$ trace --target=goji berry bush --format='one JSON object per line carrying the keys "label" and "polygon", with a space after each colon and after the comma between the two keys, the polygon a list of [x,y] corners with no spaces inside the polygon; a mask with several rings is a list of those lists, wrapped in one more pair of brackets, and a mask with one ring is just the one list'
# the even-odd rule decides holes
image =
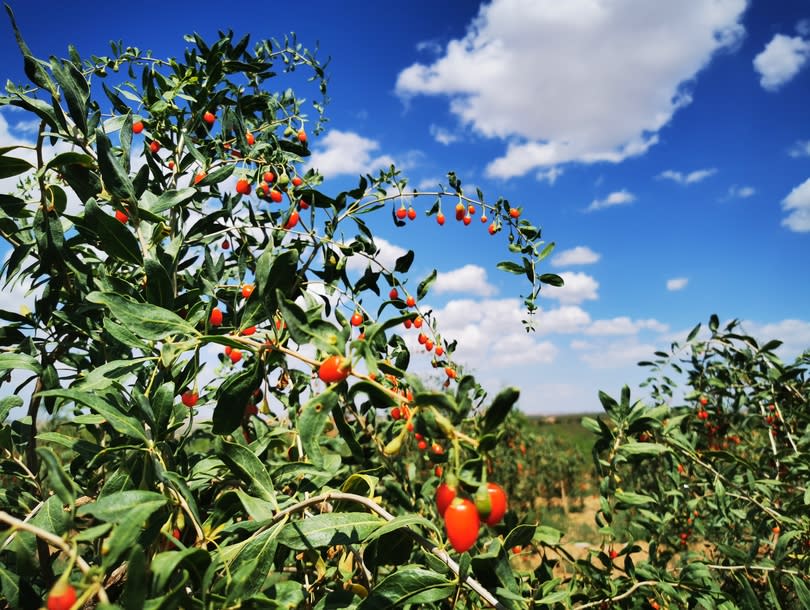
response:
{"label": "goji berry bush", "polygon": [[[806,601],[807,535],[807,362],[784,367],[764,345],[746,362],[707,356],[689,383],[706,399],[707,421],[664,403],[668,387],[656,386],[654,408],[604,398],[608,416],[588,423],[598,434],[595,451],[602,478],[604,550],[574,563],[574,576],[559,576],[559,563],[565,559],[564,533],[542,524],[508,496],[515,486],[502,466],[504,443],[522,441],[511,419],[520,392],[510,387],[491,397],[453,357],[456,345],[424,303],[437,273],[412,278],[413,250],[386,267],[374,238],[374,223],[446,222],[445,209],[460,223],[487,217],[478,239],[500,240],[508,254],[496,267],[524,278],[527,331],[542,285],[563,282],[540,268],[552,248],[518,205],[466,192],[453,172],[436,192],[415,192],[396,168],[359,178],[356,188],[329,195],[327,177],[306,166],[310,143],[322,130],[328,88],[324,66],[294,39],[252,41],[224,32],[213,44],[191,34],[184,57],[165,59],[115,43],[110,56],[37,59],[14,25],[28,83],[9,84],[0,104],[21,109],[41,123],[30,157],[21,146],[0,149],[0,176],[19,178],[16,190],[0,194],[0,234],[11,250],[2,270],[5,282],[31,289],[33,309],[0,312],[5,324],[0,335],[0,605],[10,608],[314,608],[643,607],[654,602],[729,608],[739,596]],[[634,562],[635,544],[624,545],[611,562],[611,518],[620,510],[634,511],[634,534],[649,541],[649,559]],[[761,371],[755,397],[735,387],[764,359],[779,372]],[[698,535],[729,535],[712,542],[705,558],[688,561]],[[513,549],[525,549],[537,562],[528,572],[514,566]],[[317,101],[307,108],[289,84],[305,87]],[[439,383],[413,373],[425,363],[435,367]],[[756,438],[738,427],[736,417],[762,428]],[[364,261],[362,273],[350,271],[348,261]],[[676,477],[695,477],[687,493]],[[627,467],[644,460],[644,474]]]}

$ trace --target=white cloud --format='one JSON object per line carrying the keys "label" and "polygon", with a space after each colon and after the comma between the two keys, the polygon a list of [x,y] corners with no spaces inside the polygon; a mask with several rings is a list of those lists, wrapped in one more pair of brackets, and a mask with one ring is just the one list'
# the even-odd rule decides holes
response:
{"label": "white cloud", "polygon": [[587,211],[593,211],[603,209],[614,206],[632,203],[636,198],[633,194],[624,189],[623,190],[610,193],[606,198],[593,200],[586,210]]}
{"label": "white cloud", "polygon": [[751,197],[756,194],[756,189],[750,186],[743,186],[739,187],[736,185],[732,185],[729,189],[727,197],[729,199],[742,199]]}
{"label": "white cloud", "polygon": [[789,149],[788,153],[790,157],[796,158],[801,157],[810,156],[810,140],[799,140]]}
{"label": "white cloud", "polygon": [[520,299],[459,299],[450,301],[442,308],[433,310],[445,339],[458,341],[455,357],[466,365],[474,368],[497,369],[515,365],[536,363],[547,364],[553,362],[558,350],[550,341],[539,339],[539,335],[526,332],[521,321],[526,316]]}
{"label": "white cloud", "polygon": [[652,344],[639,343],[635,337],[611,342],[589,345],[584,349],[580,359],[591,367],[597,369],[607,369],[611,368],[618,369],[634,365],[641,360],[649,359],[658,347]]}
{"label": "white cloud", "polygon": [[566,305],[555,309],[545,310],[541,310],[535,314],[535,326],[537,334],[567,334],[579,332],[588,325],[591,321],[589,314],[578,306],[570,305]]}
{"label": "white cloud", "polygon": [[550,185],[554,185],[556,181],[564,172],[564,170],[555,166],[546,170],[542,170],[538,171],[536,175],[536,179],[541,182],[544,181],[548,182]]}
{"label": "white cloud", "polygon": [[678,277],[666,280],[666,287],[668,291],[679,291],[683,289],[687,286],[688,282],[688,278],[682,277]]}
{"label": "white cloud", "polygon": [[670,170],[666,170],[660,173],[657,177],[660,179],[668,179],[681,184],[690,184],[699,182],[713,175],[718,171],[714,168],[696,170],[686,174],[678,171]]}
{"label": "white cloud", "polygon": [[776,352],[787,361],[792,360],[810,347],[810,321],[795,319],[787,319],[771,323],[761,323],[749,321],[742,322],[745,333],[754,337],[761,344],[774,339],[780,340],[784,343]]}
{"label": "white cloud", "polygon": [[797,232],[810,232],[810,177],[800,185],[794,188],[782,202],[782,208],[788,212],[788,216],[782,220],[782,225],[787,227],[791,230]]}
{"label": "white cloud", "polygon": [[595,0],[495,0],[484,4],[463,38],[450,41],[436,61],[410,65],[398,75],[396,90],[404,100],[417,95],[439,95],[449,97],[451,111],[465,124],[484,136],[509,140],[506,154],[486,167],[488,175],[505,178],[572,161],[590,163],[600,161],[617,162],[642,153],[658,141],[656,134],[690,98],[686,87],[717,51],[734,45],[745,31],[739,22],[746,6],[746,0],[688,0],[656,4],[655,10],[649,10],[649,0],[610,2]]}
{"label": "white cloud", "polygon": [[586,300],[597,300],[598,296],[597,292],[599,284],[593,277],[581,272],[563,272],[558,275],[564,279],[564,286],[560,287],[545,287],[543,296],[559,300],[561,304],[568,305],[576,305],[581,303]]}
{"label": "white cloud", "polygon": [[[407,253],[407,250],[388,241],[376,235],[373,242],[377,245],[378,253],[375,259],[387,269],[393,269],[397,259]],[[350,271],[361,272],[365,270],[369,263],[369,259],[364,256],[356,254],[348,258],[346,268]]]}
{"label": "white cloud", "polygon": [[802,68],[810,56],[810,42],[798,36],[792,37],[777,33],[770,42],[766,45],[765,49],[754,58],[753,63],[755,71],[760,74],[760,83],[763,88],[769,91],[775,91],[794,77]]}
{"label": "white cloud", "polygon": [[588,335],[598,336],[613,335],[634,335],[643,330],[650,330],[661,333],[669,330],[668,326],[654,319],[634,320],[626,316],[615,317],[617,318],[598,320],[594,321],[584,332]]}
{"label": "white cloud", "polygon": [[457,141],[459,138],[455,135],[445,128],[432,124],[431,124],[429,128],[430,133],[436,141],[444,145],[448,145]]}
{"label": "white cloud", "polygon": [[488,282],[486,269],[480,266],[471,264],[467,264],[460,268],[447,272],[439,272],[433,287],[434,293],[441,294],[452,292],[459,293],[464,293],[486,297],[494,295],[497,291],[496,287]]}
{"label": "white cloud", "polygon": [[347,131],[331,130],[319,141],[317,146],[305,167],[316,169],[326,176],[334,176],[344,174],[363,174],[386,168],[395,162],[393,158],[387,155],[372,156],[381,147],[377,141],[363,137],[356,133]]}
{"label": "white cloud", "polygon": [[565,267],[575,265],[584,265],[596,263],[600,260],[601,255],[597,253],[585,246],[576,246],[576,247],[562,251],[555,255],[551,260],[551,265],[557,267]]}

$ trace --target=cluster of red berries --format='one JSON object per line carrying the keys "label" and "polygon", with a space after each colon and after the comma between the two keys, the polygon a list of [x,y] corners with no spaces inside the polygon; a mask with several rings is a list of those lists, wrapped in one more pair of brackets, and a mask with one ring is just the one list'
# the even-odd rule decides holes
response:
{"label": "cluster of red berries", "polygon": [[448,540],[457,552],[462,553],[470,549],[476,542],[481,522],[493,527],[501,521],[507,510],[507,498],[505,490],[498,483],[488,482],[481,485],[476,492],[473,499],[462,497],[459,493],[459,486],[454,477],[450,476],[436,489],[436,503],[439,514],[443,517]]}

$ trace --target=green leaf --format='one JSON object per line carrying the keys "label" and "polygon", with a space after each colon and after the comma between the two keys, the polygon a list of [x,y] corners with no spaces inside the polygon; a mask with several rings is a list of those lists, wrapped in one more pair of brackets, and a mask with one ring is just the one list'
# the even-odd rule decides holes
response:
{"label": "green leaf", "polygon": [[527,524],[520,524],[510,531],[504,542],[504,548],[511,549],[515,546],[525,546],[532,542],[535,536],[537,529],[537,525]]}
{"label": "green leaf", "polygon": [[64,505],[72,505],[75,501],[75,493],[77,486],[64,470],[58,458],[54,452],[50,447],[37,447],[36,451],[41,458],[46,467],[48,483]]}
{"label": "green leaf", "polygon": [[118,157],[114,154],[109,137],[100,128],[96,130],[96,139],[99,167],[103,184],[108,192],[116,198],[134,204],[137,200],[132,182]]}
{"label": "green leaf", "polygon": [[367,513],[357,512],[348,513],[324,513],[289,522],[283,528],[278,538],[278,542],[291,549],[301,551],[313,548],[319,548],[337,545],[357,544],[361,542],[374,531],[385,523],[381,518]]}
{"label": "green leaf", "polygon": [[21,577],[17,573],[7,570],[3,564],[0,564],[0,588],[1,598],[6,600],[11,605],[8,607],[21,607],[19,598],[20,588],[19,581]]}
{"label": "green leaf", "polygon": [[417,514],[406,514],[389,521],[366,538],[366,542],[370,542],[379,538],[391,532],[401,529],[406,529],[411,530],[416,526],[420,526],[426,529],[434,532],[439,536],[441,536],[439,529],[434,523]]}
{"label": "green leaf", "polygon": [[513,387],[502,389],[494,399],[491,405],[484,415],[483,422],[483,430],[486,432],[491,432],[501,424],[507,416],[509,412],[517,401],[520,393],[518,389]]}
{"label": "green leaf", "polygon": [[13,13],[8,4],[4,5],[9,16],[18,46],[24,58],[24,70],[29,79],[34,83],[47,90],[53,92],[54,88],[53,84],[46,72],[37,59],[32,54],[29,48],[25,42],[19,30]]}
{"label": "green leaf", "polygon": [[32,371],[38,375],[42,372],[39,362],[30,355],[22,353],[5,352],[0,354],[0,371],[22,369]]}
{"label": "green leaf", "polygon": [[615,495],[617,501],[633,506],[639,506],[654,503],[655,499],[650,496],[633,492],[616,492]]}
{"label": "green leaf", "polygon": [[122,223],[112,216],[105,213],[99,208],[94,198],[90,198],[85,205],[85,218],[88,224],[98,237],[98,246],[109,255],[127,262],[139,265],[143,262],[142,256],[138,242],[133,233],[128,229],[126,224]]}
{"label": "green leaf", "polygon": [[155,506],[154,510],[166,504],[167,498],[161,494],[145,490],[126,490],[100,496],[95,502],[83,505],[77,509],[77,515],[82,516],[90,514],[102,521],[119,523],[127,520],[133,507],[148,505]]}
{"label": "green leaf", "polygon": [[144,442],[147,440],[143,424],[136,418],[128,415],[119,410],[116,405],[110,403],[106,398],[94,393],[68,389],[55,389],[38,393],[43,397],[51,396],[59,398],[63,398],[88,407],[105,418],[110,425],[119,433]]}
{"label": "green leaf", "polygon": [[500,261],[496,266],[499,270],[514,274],[524,274],[524,267],[512,261]]}
{"label": "green leaf", "polygon": [[23,404],[23,399],[18,396],[8,396],[0,399],[0,425],[4,422],[9,413],[12,409],[21,407]]}
{"label": "green leaf", "polygon": [[71,62],[65,61],[61,62],[55,58],[51,58],[51,71],[62,91],[63,96],[68,108],[68,113],[82,134],[87,135],[87,102],[89,98],[89,86],[85,78]]}
{"label": "green leaf", "polygon": [[313,464],[318,467],[323,467],[324,461],[321,448],[323,431],[332,409],[337,402],[338,396],[334,390],[334,386],[330,386],[326,391],[310,399],[302,409],[298,419],[297,426],[301,439],[303,448],[306,455]]}
{"label": "green leaf", "polygon": [[260,498],[271,503],[276,511],[278,508],[275,491],[272,481],[265,466],[249,448],[217,437],[215,444],[217,454],[236,476],[249,484],[252,491]]}
{"label": "green leaf", "polygon": [[420,282],[417,288],[417,300],[420,301],[427,296],[430,286],[434,283],[437,277],[437,272],[434,268],[429,275],[424,279]]}
{"label": "green leaf", "polygon": [[230,375],[220,386],[217,392],[217,402],[213,415],[213,434],[229,434],[241,423],[244,411],[252,394],[260,385],[262,377],[262,368],[257,359],[253,359],[247,368],[239,372]]}
{"label": "green leaf", "polygon": [[192,187],[187,187],[179,190],[166,190],[160,196],[155,199],[142,198],[140,206],[154,214],[160,214],[176,206],[184,204],[194,198],[198,191]]}
{"label": "green leaf", "polygon": [[29,162],[23,159],[0,155],[0,179],[16,176],[34,168]]}
{"label": "green leaf", "polygon": [[382,580],[358,606],[358,610],[378,610],[408,607],[417,607],[421,604],[428,604],[450,599],[454,595],[456,584],[452,581],[448,580],[446,576],[420,566],[406,565],[400,566],[391,574]]}
{"label": "green leaf", "polygon": [[630,442],[632,443],[623,444],[618,447],[618,453],[626,457],[648,456],[655,455],[661,455],[670,451],[669,447],[660,444],[648,442]]}
{"label": "green leaf", "polygon": [[181,335],[190,336],[199,336],[199,332],[186,321],[173,312],[154,305],[134,301],[114,293],[94,291],[86,296],[89,302],[107,306],[114,318],[141,339],[156,341],[165,339],[171,336]]}
{"label": "green leaf", "polygon": [[541,283],[557,287],[561,287],[564,286],[564,282],[563,278],[556,274],[547,273],[540,275],[539,279]]}
{"label": "green leaf", "polygon": [[146,558],[144,550],[140,545],[136,545],[129,554],[127,561],[127,576],[125,585],[119,601],[123,606],[125,610],[143,610],[145,603],[148,587]]}
{"label": "green leaf", "polygon": [[415,255],[413,250],[409,250],[407,253],[396,259],[395,264],[395,272],[402,273],[407,273],[409,270],[414,260]]}

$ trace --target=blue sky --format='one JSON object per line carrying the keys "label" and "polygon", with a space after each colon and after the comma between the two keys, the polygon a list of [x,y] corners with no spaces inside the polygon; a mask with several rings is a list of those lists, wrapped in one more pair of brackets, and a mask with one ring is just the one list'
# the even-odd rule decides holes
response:
{"label": "blue sky", "polygon": [[[810,2],[806,0],[690,0],[662,3],[645,0],[494,0],[490,2],[309,2],[303,7],[265,3],[177,2],[143,2],[126,7],[112,2],[10,2],[21,29],[35,56],[64,55],[70,42],[84,55],[108,53],[110,38],[165,56],[181,54],[184,34],[195,31],[211,40],[221,28],[251,34],[254,40],[296,32],[301,43],[331,59],[327,130],[311,140],[312,162],[327,178],[326,190],[336,192],[356,181],[356,176],[395,161],[415,186],[431,189],[453,169],[466,186],[479,186],[490,200],[505,195],[558,246],[546,269],[564,275],[567,287],[544,289],[536,333],[527,335],[520,326],[519,283],[494,269],[506,250],[502,239],[489,237],[480,222],[465,228],[451,221],[442,229],[422,214],[433,202],[416,200],[420,218],[399,230],[385,217],[375,227],[387,256],[415,249],[414,281],[436,267],[441,275],[427,303],[438,313],[443,336],[460,340],[459,356],[491,390],[508,383],[523,388],[522,409],[533,414],[598,410],[597,390],[616,394],[623,384],[641,381],[644,372],[635,365],[716,312],[723,319],[740,318],[751,335],[785,340],[785,358],[810,346]],[[23,68],[7,21],[0,18],[2,77],[20,82]],[[32,138],[16,112],[0,112],[0,145]],[[11,308],[19,292],[5,291],[2,306]]]}

